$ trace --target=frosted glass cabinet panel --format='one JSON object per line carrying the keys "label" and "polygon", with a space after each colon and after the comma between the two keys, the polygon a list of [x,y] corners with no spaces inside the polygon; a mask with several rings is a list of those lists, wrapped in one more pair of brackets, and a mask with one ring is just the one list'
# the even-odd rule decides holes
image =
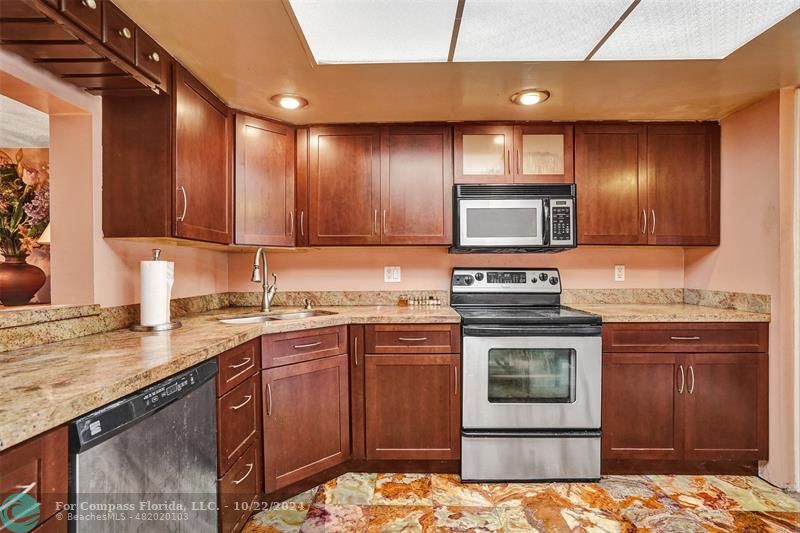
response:
{"label": "frosted glass cabinet panel", "polygon": [[573,163],[573,125],[544,124],[543,125],[523,125],[515,127],[515,182],[544,182],[549,183],[574,182]]}
{"label": "frosted glass cabinet panel", "polygon": [[455,128],[455,173],[459,178],[458,182],[485,183],[504,183],[511,182],[512,178],[511,158],[513,149],[513,128],[508,126],[478,125],[464,125]]}
{"label": "frosted glass cabinet panel", "polygon": [[522,136],[522,147],[520,151],[521,160],[520,165],[522,174],[564,174],[564,135],[538,134],[527,134]]}

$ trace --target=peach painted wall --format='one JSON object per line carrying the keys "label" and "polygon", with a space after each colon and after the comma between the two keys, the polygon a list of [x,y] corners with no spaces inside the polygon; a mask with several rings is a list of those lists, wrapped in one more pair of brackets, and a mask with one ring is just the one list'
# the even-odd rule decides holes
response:
{"label": "peach painted wall", "polygon": [[[269,271],[277,273],[280,290],[448,290],[451,268],[460,266],[559,267],[566,288],[590,288],[623,287],[648,288],[657,287],[668,288],[683,287],[683,248],[619,248],[585,247],[559,254],[481,255],[448,254],[446,248],[403,247],[399,248],[331,248],[268,252]],[[249,281],[253,257],[249,254],[232,254],[229,263],[229,288],[234,291],[252,291],[258,288]],[[383,266],[401,266],[401,283],[384,283],[383,278]],[[626,282],[613,282],[613,269],[615,264],[626,264]]]}
{"label": "peach painted wall", "polygon": [[721,163],[722,191],[721,245],[715,249],[686,249],[685,287],[707,289],[770,294],[772,304],[772,321],[770,325],[770,459],[762,470],[762,475],[778,486],[794,486],[794,432],[795,416],[794,395],[793,328],[792,293],[796,288],[792,280],[791,266],[792,242],[792,179],[793,109],[792,99],[777,93],[729,116],[721,121]]}

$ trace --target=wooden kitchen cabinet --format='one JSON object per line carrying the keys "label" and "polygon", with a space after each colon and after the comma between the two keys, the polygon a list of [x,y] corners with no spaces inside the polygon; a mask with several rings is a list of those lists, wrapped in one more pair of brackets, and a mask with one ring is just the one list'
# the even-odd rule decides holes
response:
{"label": "wooden kitchen cabinet", "polygon": [[574,150],[573,146],[574,128],[572,124],[523,124],[514,127],[514,152],[513,156],[514,174],[513,182],[518,183],[572,183],[574,179]]}
{"label": "wooden kitchen cabinet", "polygon": [[295,242],[296,225],[295,220],[295,130],[289,126],[243,114],[236,114],[235,140],[235,244],[267,246],[293,246]]}
{"label": "wooden kitchen cabinet", "polygon": [[381,139],[381,244],[450,244],[452,240],[452,133],[450,128],[445,126],[397,126],[382,127]]}
{"label": "wooden kitchen cabinet", "polygon": [[603,331],[602,446],[603,473],[740,473],[742,468],[755,471],[757,461],[768,458],[768,323],[671,324],[606,324]]}
{"label": "wooden kitchen cabinet", "polygon": [[648,238],[646,227],[648,215],[646,157],[646,126],[633,124],[619,125],[577,125],[575,129],[575,181],[577,189],[578,244],[628,245],[633,244],[647,244]]}
{"label": "wooden kitchen cabinet", "polygon": [[344,354],[269,369],[262,372],[263,420],[265,473],[265,489],[267,493],[303,479],[347,460],[350,455],[350,426],[349,409],[348,356]]}

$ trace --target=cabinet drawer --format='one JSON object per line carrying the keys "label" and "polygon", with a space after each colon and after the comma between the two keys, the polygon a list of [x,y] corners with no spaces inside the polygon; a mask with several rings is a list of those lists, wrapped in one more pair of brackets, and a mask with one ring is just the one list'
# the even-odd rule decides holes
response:
{"label": "cabinet drawer", "polygon": [[100,38],[101,34],[102,20],[102,9],[104,6],[104,0],[61,0],[61,11],[68,17],[96,38]]}
{"label": "cabinet drawer", "polygon": [[766,352],[768,348],[768,323],[643,323],[639,324],[604,324],[603,329],[603,352],[676,352],[680,353],[701,352]]}
{"label": "cabinet drawer", "polygon": [[346,353],[347,349],[347,330],[345,325],[336,327],[322,328],[270,335],[262,337],[262,354],[263,368],[269,368],[311,360]]}
{"label": "cabinet drawer", "polygon": [[260,367],[260,339],[254,339],[237,347],[222,353],[218,357],[217,395],[221,396],[225,394],[257,372]]}
{"label": "cabinet drawer", "polygon": [[231,391],[218,399],[218,435],[219,469],[220,474],[226,472],[243,451],[257,438],[258,418],[260,411],[260,401],[259,397],[260,387],[258,380],[259,376],[255,375],[236,387]]}
{"label": "cabinet drawer", "polygon": [[135,44],[136,32],[136,25],[122,11],[113,4],[109,2],[104,5],[103,16],[103,42],[107,47],[116,52],[123,58],[133,63],[135,62],[136,52]]}
{"label": "cabinet drawer", "polygon": [[259,454],[260,445],[255,442],[219,481],[220,527],[220,532],[227,533],[240,530],[249,515],[250,504],[257,498],[261,491],[261,463]]}
{"label": "cabinet drawer", "polygon": [[370,353],[388,353],[392,354],[415,353],[459,353],[461,348],[460,343],[460,329],[458,324],[410,324],[406,325],[396,324],[394,325],[370,325],[365,327],[365,352]]}
{"label": "cabinet drawer", "polygon": [[56,513],[58,501],[65,503],[67,492],[68,436],[67,427],[60,427],[0,453],[0,501],[4,501],[12,493],[25,492],[41,504],[40,516],[42,521]]}
{"label": "cabinet drawer", "polygon": [[156,82],[163,85],[166,77],[164,73],[167,60],[167,56],[165,52],[152,38],[139,28],[136,28],[135,44],[136,50],[136,66],[144,72]]}

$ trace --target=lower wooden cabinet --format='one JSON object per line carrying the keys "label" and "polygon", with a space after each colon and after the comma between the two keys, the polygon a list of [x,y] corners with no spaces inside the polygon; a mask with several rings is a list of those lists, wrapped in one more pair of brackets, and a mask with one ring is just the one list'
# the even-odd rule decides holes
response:
{"label": "lower wooden cabinet", "polygon": [[265,489],[268,493],[295,482],[347,460],[350,455],[350,435],[348,365],[348,356],[344,354],[269,369],[262,371],[263,422],[265,470]]}
{"label": "lower wooden cabinet", "polygon": [[456,459],[460,458],[460,355],[454,354],[367,354],[364,362],[366,459],[390,459],[401,460],[408,459],[439,460]]}

